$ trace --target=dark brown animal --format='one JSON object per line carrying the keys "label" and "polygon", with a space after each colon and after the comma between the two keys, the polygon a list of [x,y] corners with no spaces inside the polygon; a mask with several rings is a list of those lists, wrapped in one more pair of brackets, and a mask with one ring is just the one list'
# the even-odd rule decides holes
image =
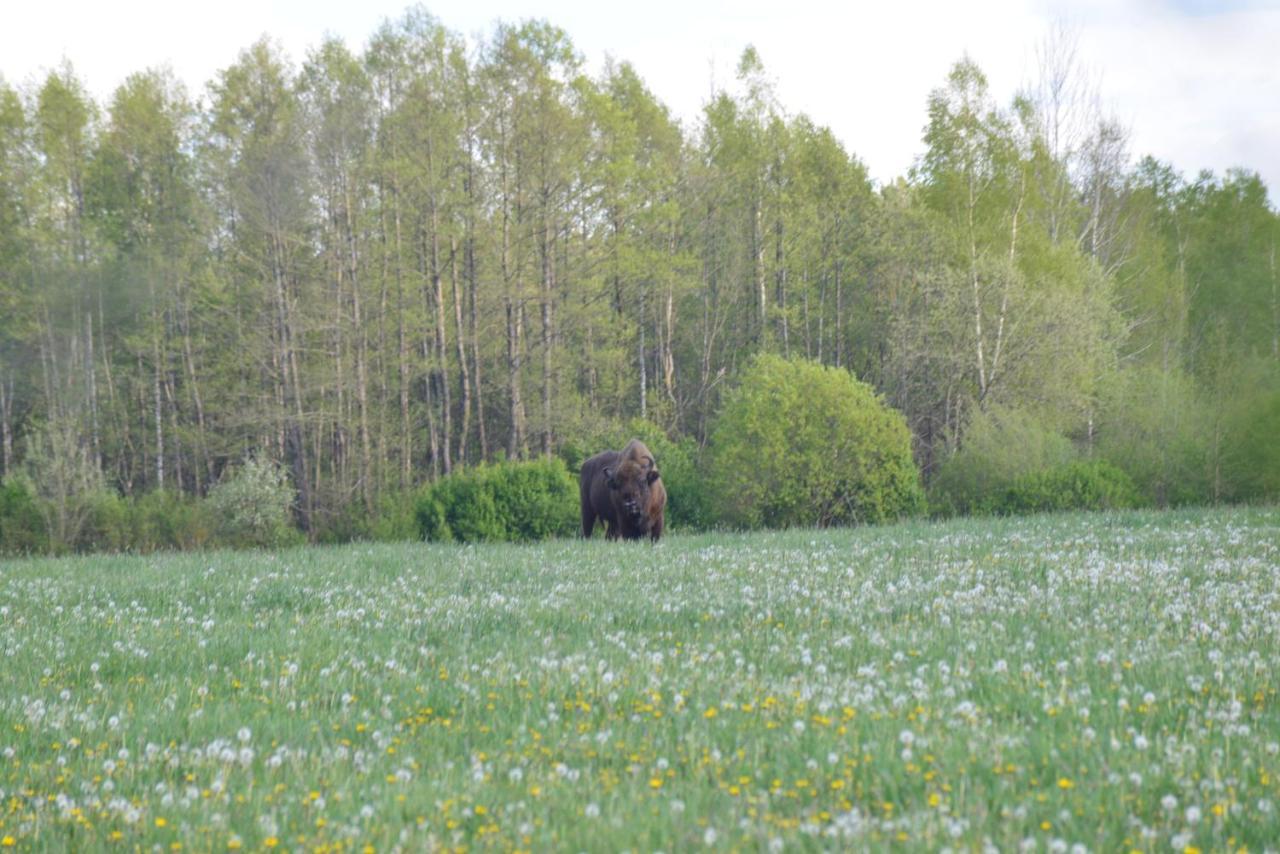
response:
{"label": "dark brown animal", "polygon": [[607,539],[639,539],[647,535],[655,542],[660,538],[664,527],[665,490],[654,458],[642,441],[633,438],[621,451],[604,451],[588,459],[581,468],[580,489],[583,537],[590,538],[598,518],[605,523]]}

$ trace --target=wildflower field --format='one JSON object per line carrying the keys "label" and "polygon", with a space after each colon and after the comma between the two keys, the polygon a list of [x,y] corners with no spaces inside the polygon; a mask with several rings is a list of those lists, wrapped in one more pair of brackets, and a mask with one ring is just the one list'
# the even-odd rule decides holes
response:
{"label": "wildflower field", "polygon": [[1280,838],[1280,510],[1237,509],[905,524],[881,528],[671,537],[659,545],[561,541],[531,546],[365,545],[280,551],[54,559],[0,562],[0,843],[9,850],[228,849],[429,850],[448,847],[549,850],[858,849],[1144,850],[1265,850]]}

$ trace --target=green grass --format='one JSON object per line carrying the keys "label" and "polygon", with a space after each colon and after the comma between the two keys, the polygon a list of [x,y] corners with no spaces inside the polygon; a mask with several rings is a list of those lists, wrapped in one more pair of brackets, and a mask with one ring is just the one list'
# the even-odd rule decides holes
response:
{"label": "green grass", "polygon": [[0,838],[18,850],[95,850],[180,843],[189,850],[393,847],[677,851],[710,844],[718,848],[954,848],[1081,845],[1091,851],[1262,848],[1280,837],[1280,510],[1242,509],[923,523],[871,529],[671,537],[659,545],[564,541],[535,546],[368,545],[283,551],[0,562]]}

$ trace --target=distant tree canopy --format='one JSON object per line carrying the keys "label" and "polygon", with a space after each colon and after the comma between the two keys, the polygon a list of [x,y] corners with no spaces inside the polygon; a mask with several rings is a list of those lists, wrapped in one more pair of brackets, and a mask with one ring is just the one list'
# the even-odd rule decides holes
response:
{"label": "distant tree canopy", "polygon": [[[139,71],[99,105],[68,64],[24,88],[0,81],[0,476],[19,477],[64,544],[93,529],[82,493],[203,495],[249,456],[279,465],[295,498],[291,518],[314,538],[357,528],[398,502],[396,530],[413,527],[404,496],[462,467],[562,454],[642,418],[659,429],[698,471],[727,392],[759,353],[847,369],[904,417],[923,482],[932,487],[990,413],[1023,419],[1084,458],[1103,457],[1128,473],[1143,500],[1159,503],[1273,498],[1280,486],[1261,469],[1280,454],[1273,413],[1280,363],[1280,222],[1259,176],[1244,169],[1186,179],[1167,164],[1131,157],[1123,127],[1095,107],[1069,50],[1043,50],[1039,78],[1009,104],[997,103],[977,62],[963,57],[927,99],[922,150],[909,174],[880,188],[831,131],[780,104],[754,48],[744,52],[736,80],[711,95],[698,122],[684,129],[625,62],[589,76],[567,33],[543,21],[501,25],[472,45],[419,8],[381,26],[361,53],[329,39],[293,65],[269,38],[249,46],[195,99],[165,71]],[[672,489],[672,513],[708,519],[704,496],[686,508]]]}

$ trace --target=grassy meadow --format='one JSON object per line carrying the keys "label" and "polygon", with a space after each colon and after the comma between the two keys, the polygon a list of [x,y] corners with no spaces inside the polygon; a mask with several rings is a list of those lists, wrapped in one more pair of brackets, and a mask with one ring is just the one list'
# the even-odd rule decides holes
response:
{"label": "grassy meadow", "polygon": [[1280,509],[1228,509],[918,523],[876,528],[670,537],[657,546],[562,540],[531,546],[364,545],[282,551],[24,560],[0,563],[0,843],[9,850],[371,850],[451,848],[593,850],[982,848],[1063,851],[1265,850],[1280,834]]}

